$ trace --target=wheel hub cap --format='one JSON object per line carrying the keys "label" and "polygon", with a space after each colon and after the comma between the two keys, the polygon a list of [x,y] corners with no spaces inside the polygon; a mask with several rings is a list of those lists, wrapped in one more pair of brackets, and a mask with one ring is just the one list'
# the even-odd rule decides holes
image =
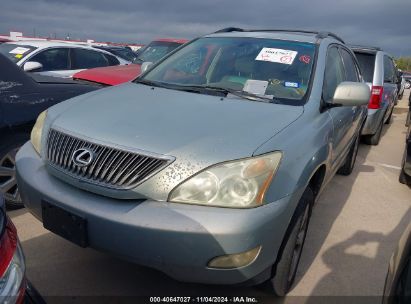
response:
{"label": "wheel hub cap", "polygon": [[6,200],[14,202],[20,202],[20,195],[17,186],[16,174],[15,159],[16,154],[19,149],[13,149],[6,154],[0,161],[0,191],[4,196]]}

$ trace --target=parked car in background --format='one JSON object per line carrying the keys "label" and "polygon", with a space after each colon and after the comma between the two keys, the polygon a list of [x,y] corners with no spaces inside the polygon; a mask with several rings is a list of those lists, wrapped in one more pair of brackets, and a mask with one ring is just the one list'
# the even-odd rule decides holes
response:
{"label": "parked car in background", "polygon": [[100,67],[129,64],[130,63],[105,51],[86,46],[60,42],[40,41],[19,41],[17,42],[5,43],[0,45],[0,53],[28,72],[37,72],[47,76],[71,77],[73,74],[82,70],[96,67]]}
{"label": "parked car in background", "polygon": [[3,198],[0,193],[0,298],[2,303],[13,304],[28,303],[26,304],[36,303],[41,304],[45,303],[41,297],[25,276],[25,271],[26,269],[24,255],[18,237],[16,229],[9,217],[6,214]]}
{"label": "parked car in background", "polygon": [[83,247],[91,246],[147,266],[156,268],[181,281],[218,284],[263,284],[276,295],[286,295],[294,281],[315,199],[336,172],[347,176],[352,172],[357,154],[361,126],[365,119],[370,90],[362,80],[358,63],[353,53],[337,35],[327,33],[274,30],[251,31],[228,28],[192,41],[169,55],[133,82],[84,96],[80,96],[55,106],[40,115],[32,133],[31,143],[25,144],[16,155],[17,174],[23,200],[29,211],[42,221],[45,228]]}
{"label": "parked car in background", "polygon": [[136,52],[133,52],[129,47],[113,46],[94,46],[94,48],[100,49],[109,52],[114,55],[132,63],[136,60],[137,60],[137,56]]}
{"label": "parked car in background", "polygon": [[8,207],[13,208],[23,207],[20,197],[15,177],[15,155],[20,146],[29,139],[31,130],[38,115],[47,108],[69,98],[98,89],[101,86],[76,83],[70,79],[67,79],[30,74],[30,76],[7,58],[0,54],[0,168],[0,194],[4,195]]}
{"label": "parked car in background", "polygon": [[405,89],[410,89],[411,85],[411,74],[404,72],[403,73],[403,77],[405,81]]}
{"label": "parked car in background", "polygon": [[404,94],[406,81],[404,77],[403,78],[403,73],[401,70],[399,73],[400,80],[401,79],[399,91],[398,95],[398,99],[400,100],[402,99]]}
{"label": "parked car in background", "polygon": [[7,42],[10,42],[10,40],[4,38],[0,38],[0,44]]}
{"label": "parked car in background", "polygon": [[391,257],[385,283],[383,299],[382,304],[407,304],[411,303],[411,225],[410,223],[404,232],[395,251]]}
{"label": "parked car in background", "polygon": [[160,39],[153,41],[145,47],[139,50],[137,54],[137,58],[132,62],[137,63],[124,66],[119,66],[102,68],[98,68],[87,70],[74,74],[73,77],[75,79],[103,84],[106,85],[116,85],[133,80],[141,74],[141,67],[144,62],[152,62],[154,63],[158,61],[166,55],[174,50],[178,47],[187,42],[187,40],[177,39]]}
{"label": "parked car in background", "polygon": [[402,183],[411,186],[411,93],[409,97],[408,108],[408,112],[406,120],[406,126],[408,127],[406,135],[406,141],[404,153],[403,157],[401,170],[399,180]]}
{"label": "parked car in background", "polygon": [[398,81],[397,74],[397,70],[392,57],[388,54],[379,48],[363,46],[351,46],[359,62],[362,72],[364,78],[371,90],[371,97],[368,106],[368,112],[367,119],[362,130],[363,141],[367,144],[372,145],[378,145],[380,140],[383,126],[384,123],[389,124],[392,116],[392,112],[398,97],[398,91],[397,87]]}

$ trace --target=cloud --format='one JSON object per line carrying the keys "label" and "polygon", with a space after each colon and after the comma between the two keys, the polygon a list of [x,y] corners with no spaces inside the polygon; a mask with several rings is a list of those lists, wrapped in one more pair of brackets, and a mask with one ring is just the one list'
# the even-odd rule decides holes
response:
{"label": "cloud", "polygon": [[309,29],[333,31],[348,42],[359,44],[380,46],[397,56],[402,55],[411,55],[411,41],[407,21],[411,12],[411,1],[407,0],[350,0],[337,2],[322,0],[301,1],[293,0],[284,1],[262,0],[243,1],[239,0],[209,0],[205,1],[187,0],[164,1],[160,0],[120,0],[116,1],[108,0],[67,1],[47,0],[16,0],[2,2],[0,13],[0,32],[6,33],[10,30],[21,30],[27,35],[32,35],[35,29],[36,34],[46,36],[55,34],[62,39],[69,33],[72,38],[91,39],[102,41],[146,43],[155,38],[161,37],[192,38],[229,26],[248,28],[280,28]]}

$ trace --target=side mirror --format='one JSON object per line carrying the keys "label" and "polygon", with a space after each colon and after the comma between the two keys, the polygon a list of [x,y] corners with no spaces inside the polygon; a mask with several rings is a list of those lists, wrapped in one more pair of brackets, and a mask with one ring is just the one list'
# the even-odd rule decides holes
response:
{"label": "side mirror", "polygon": [[33,72],[42,70],[43,66],[41,63],[33,61],[29,61],[25,63],[23,67],[24,71],[29,72]]}
{"label": "side mirror", "polygon": [[335,105],[348,106],[355,106],[368,105],[371,93],[368,85],[364,83],[354,82],[341,82],[337,87],[333,99],[331,103]]}
{"label": "side mirror", "polygon": [[141,74],[147,71],[153,64],[153,62],[144,62],[141,67]]}

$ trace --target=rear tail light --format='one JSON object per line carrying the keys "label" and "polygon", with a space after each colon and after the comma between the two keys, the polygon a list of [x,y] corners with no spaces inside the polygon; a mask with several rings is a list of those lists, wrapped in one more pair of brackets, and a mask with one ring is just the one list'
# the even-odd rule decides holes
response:
{"label": "rear tail light", "polygon": [[383,87],[381,86],[372,86],[370,100],[368,106],[369,109],[379,109],[380,107],[383,94]]}
{"label": "rear tail light", "polygon": [[16,228],[8,217],[7,217],[5,230],[1,239],[0,240],[0,298],[6,303],[18,303],[22,301],[22,294],[24,294],[25,284],[24,276],[25,274],[25,267],[24,256],[18,240]]}

